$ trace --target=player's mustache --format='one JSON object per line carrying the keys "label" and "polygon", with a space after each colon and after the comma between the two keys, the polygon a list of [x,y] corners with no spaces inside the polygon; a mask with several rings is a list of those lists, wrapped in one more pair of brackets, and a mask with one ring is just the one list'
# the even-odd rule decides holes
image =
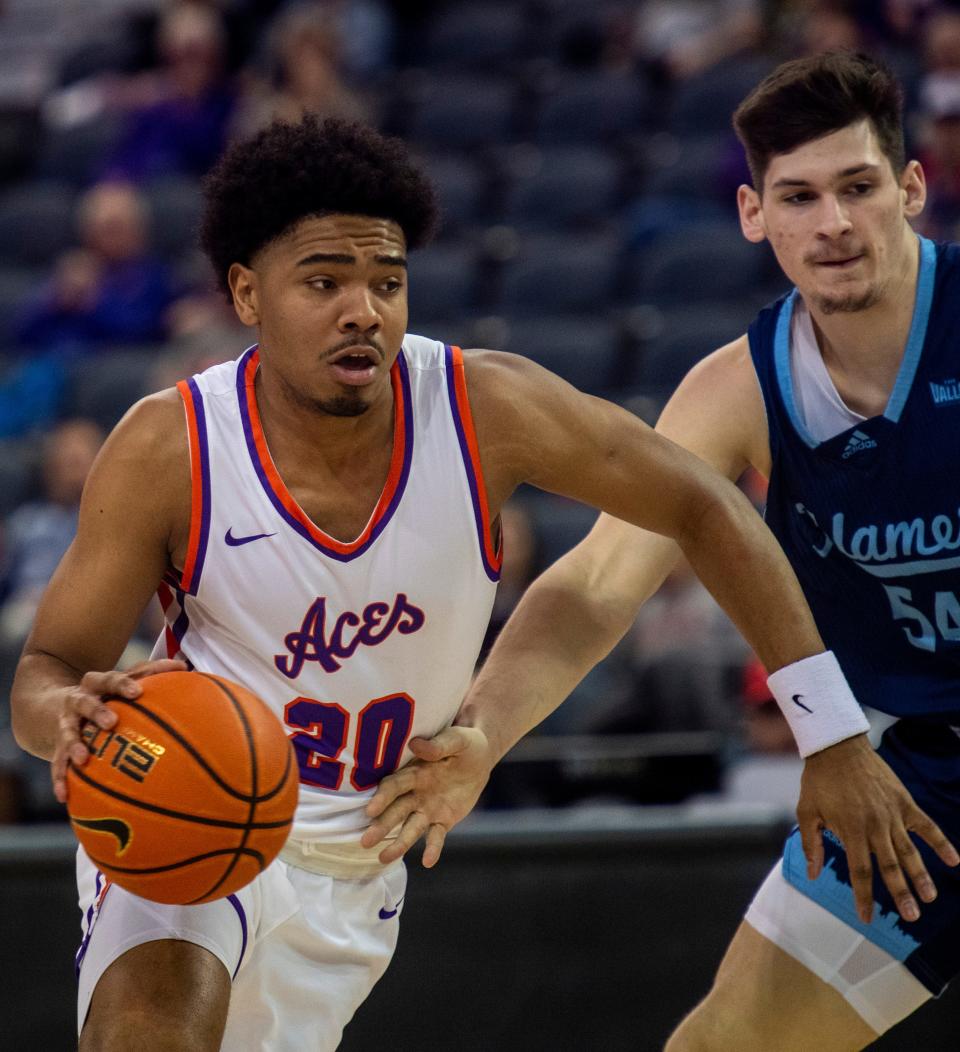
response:
{"label": "player's mustache", "polygon": [[854,258],[865,254],[864,248],[854,248],[852,247],[841,252],[832,251],[812,253],[805,258],[805,262],[815,264],[822,263],[839,262]]}
{"label": "player's mustache", "polygon": [[385,355],[381,346],[376,340],[363,336],[353,336],[344,339],[322,354],[324,359],[328,358],[348,348],[359,347],[367,347],[371,349],[382,359]]}

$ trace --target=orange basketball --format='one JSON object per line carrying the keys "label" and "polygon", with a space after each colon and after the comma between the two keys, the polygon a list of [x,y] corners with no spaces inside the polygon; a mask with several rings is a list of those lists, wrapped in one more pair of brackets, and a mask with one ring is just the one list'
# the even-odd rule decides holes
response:
{"label": "orange basketball", "polygon": [[94,863],[111,880],[141,897],[164,903],[193,904],[224,897],[249,883],[275,858],[289,834],[299,789],[294,751],[278,719],[259,698],[245,688],[220,677],[197,672],[168,672],[144,678],[142,695],[136,699],[111,698],[107,702],[119,719],[110,732],[87,723],[82,736],[92,755],[85,765],[67,770],[68,810],[74,831]]}

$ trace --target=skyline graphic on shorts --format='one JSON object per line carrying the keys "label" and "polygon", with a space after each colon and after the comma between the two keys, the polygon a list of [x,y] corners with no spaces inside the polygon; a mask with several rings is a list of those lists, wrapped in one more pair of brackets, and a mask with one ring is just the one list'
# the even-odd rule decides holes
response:
{"label": "skyline graphic on shorts", "polygon": [[[806,862],[800,842],[799,831],[788,839],[784,855],[783,872],[788,882],[810,898],[819,903],[900,961],[904,960],[922,945],[904,929],[899,914],[893,909],[885,909],[875,900],[873,918],[869,924],[863,923],[856,912],[851,884],[838,876],[837,857],[828,857],[818,878],[812,882],[806,875]],[[839,844],[838,839],[826,830],[824,840]]]}

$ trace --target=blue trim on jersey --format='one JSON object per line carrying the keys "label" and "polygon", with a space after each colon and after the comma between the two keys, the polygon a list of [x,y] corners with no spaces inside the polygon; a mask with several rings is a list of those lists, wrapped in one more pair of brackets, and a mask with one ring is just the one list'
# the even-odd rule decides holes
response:
{"label": "blue trim on jersey", "polygon": [[489,529],[482,514],[479,496],[479,485],[475,468],[470,452],[456,395],[452,346],[444,343],[444,365],[448,398],[468,483],[479,544],[481,560],[484,571],[489,580],[495,584],[499,583],[501,576],[501,569],[491,563],[487,555],[485,539]]}
{"label": "blue trim on jersey", "polygon": [[99,913],[99,897],[101,893],[104,879],[102,872],[98,869],[96,873],[94,895],[91,904],[86,913],[87,930],[75,955],[75,975],[79,979],[80,972],[92,935],[95,922]]}
{"label": "blue trim on jersey", "polygon": [[790,358],[790,338],[792,318],[798,294],[794,288],[782,304],[777,320],[774,338],[774,353],[776,372],[785,407],[796,433],[810,448],[815,448],[820,444],[806,428],[797,409],[794,396]]}
{"label": "blue trim on jersey", "polygon": [[936,269],[936,252],[934,242],[920,236],[918,276],[913,316],[905,350],[895,385],[883,415],[894,422],[898,422],[902,411],[911,390],[925,340],[933,294]]}
{"label": "blue trim on jersey", "polygon": [[180,606],[181,610],[179,615],[170,626],[175,639],[180,645],[189,627],[189,616],[186,610],[186,605],[185,592],[178,588],[176,591],[176,600]]}
{"label": "blue trim on jersey", "polygon": [[[912,387],[924,345],[933,295],[936,270],[936,251],[933,241],[920,237],[917,285],[914,309],[907,342],[894,387],[883,415],[894,423],[898,422]],[[774,337],[774,357],[777,378],[785,407],[796,433],[809,448],[814,449],[822,444],[807,429],[798,411],[794,394],[790,350],[791,326],[798,294],[795,288],[783,302],[777,319]]]}
{"label": "blue trim on jersey", "polygon": [[236,912],[241,926],[242,943],[236,967],[231,978],[236,979],[246,951],[248,939],[248,927],[245,912],[237,894],[231,894],[227,897],[227,901],[232,905]]}
{"label": "blue trim on jersey", "polygon": [[207,551],[211,516],[211,490],[209,449],[203,396],[194,378],[189,378],[187,383],[194,409],[198,440],[198,448],[201,470],[201,518],[197,551],[187,593],[193,595],[197,594]]}

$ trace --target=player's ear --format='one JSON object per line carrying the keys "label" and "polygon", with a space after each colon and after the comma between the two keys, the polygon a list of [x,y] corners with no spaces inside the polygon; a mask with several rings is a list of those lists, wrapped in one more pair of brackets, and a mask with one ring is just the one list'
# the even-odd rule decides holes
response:
{"label": "player's ear", "polygon": [[904,194],[904,212],[907,218],[912,219],[919,215],[925,206],[926,196],[926,186],[925,175],[919,161],[911,160],[905,167],[900,179],[901,190]]}
{"label": "player's ear", "polygon": [[249,326],[259,325],[258,292],[255,273],[249,268],[239,263],[235,263],[230,266],[228,273],[228,284],[232,294],[235,311],[243,324]]}
{"label": "player's ear", "polygon": [[754,243],[762,242],[766,237],[763,221],[762,204],[759,194],[750,186],[743,184],[737,190],[737,200],[741,229],[746,239]]}

